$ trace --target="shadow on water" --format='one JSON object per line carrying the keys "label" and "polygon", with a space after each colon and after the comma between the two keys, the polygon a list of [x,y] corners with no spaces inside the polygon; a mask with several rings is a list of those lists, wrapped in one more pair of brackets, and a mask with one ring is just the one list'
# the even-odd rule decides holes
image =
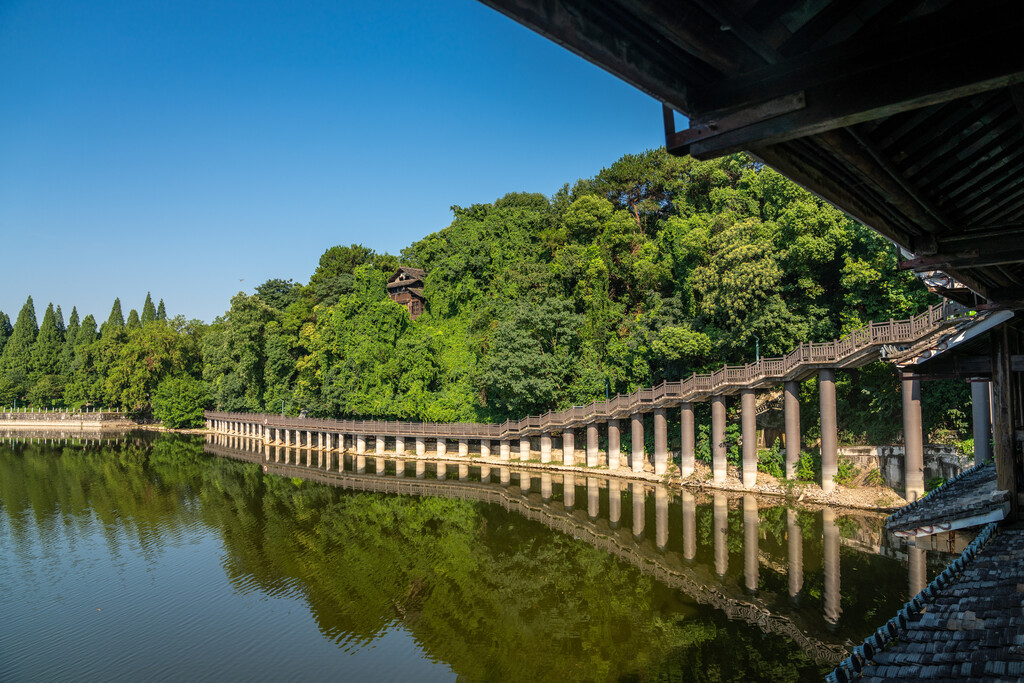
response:
{"label": "shadow on water", "polygon": [[[134,434],[118,441],[0,444],[0,502],[7,523],[0,527],[0,550],[16,554],[52,534],[68,538],[92,519],[127,532],[147,562],[158,563],[162,552],[198,525],[213,531],[222,545],[219,563],[235,594],[298,597],[306,604],[322,636],[347,654],[370,648],[395,626],[406,629],[429,660],[446,663],[457,675],[472,680],[517,679],[818,679],[855,643],[892,614],[928,575],[927,560],[942,563],[938,553],[909,548],[881,531],[881,517],[824,510],[794,509],[751,496],[697,494],[606,477],[557,474],[492,467],[275,448],[237,437],[188,438]],[[225,657],[198,636],[187,654],[192,658]],[[110,554],[124,553],[122,536],[107,534]],[[410,661],[407,676],[417,676],[417,663]]]}

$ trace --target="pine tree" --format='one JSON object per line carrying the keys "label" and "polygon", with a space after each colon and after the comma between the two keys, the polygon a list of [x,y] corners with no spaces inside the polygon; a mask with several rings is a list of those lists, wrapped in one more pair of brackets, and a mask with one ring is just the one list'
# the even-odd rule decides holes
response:
{"label": "pine tree", "polygon": [[145,300],[141,315],[141,323],[144,325],[157,319],[157,313],[151,298],[151,295],[148,291]]}
{"label": "pine tree", "polygon": [[101,398],[101,379],[96,368],[95,349],[95,344],[98,338],[96,321],[91,313],[83,319],[75,337],[75,344],[72,362],[64,397],[66,402],[70,405],[80,406],[93,403]]}
{"label": "pine tree", "polygon": [[38,330],[34,305],[30,295],[21,311],[0,357],[0,376],[4,377],[12,384],[18,387],[17,395],[23,395],[27,387],[28,375],[31,365],[31,352]]}
{"label": "pine tree", "polygon": [[58,373],[64,339],[57,325],[57,318],[52,302],[47,308],[41,325],[31,352],[31,363],[29,377],[30,381],[34,384],[47,375],[53,375]]}
{"label": "pine tree", "polygon": [[140,317],[136,309],[131,309],[129,313],[128,318],[126,324],[126,329],[137,329],[141,327]]}
{"label": "pine tree", "polygon": [[125,323],[119,298],[116,298],[114,302],[109,316],[107,320],[102,326],[100,330],[100,335],[105,336],[124,329]]}
{"label": "pine tree", "polygon": [[160,299],[157,309],[156,316],[156,320],[166,320],[167,318],[165,307],[163,299]]}
{"label": "pine tree", "polygon": [[80,327],[80,322],[76,307],[73,307],[65,332],[65,339],[61,354],[61,374],[68,378],[70,377],[72,365],[74,358],[74,351],[76,340]]}
{"label": "pine tree", "polygon": [[13,329],[8,315],[0,310],[0,355],[2,353],[7,341],[11,335]]}
{"label": "pine tree", "polygon": [[65,338],[66,328],[61,308],[58,304],[55,309],[55,320],[57,329],[61,336],[62,341]]}

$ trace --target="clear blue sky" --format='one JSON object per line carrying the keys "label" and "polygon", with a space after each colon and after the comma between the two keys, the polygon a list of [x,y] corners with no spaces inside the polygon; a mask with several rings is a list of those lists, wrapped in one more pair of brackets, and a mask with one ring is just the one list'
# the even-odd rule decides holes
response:
{"label": "clear blue sky", "polygon": [[662,145],[660,103],[474,0],[411,2],[148,0],[1,0],[0,21],[0,308],[14,318],[31,293],[40,316],[48,301],[105,319],[116,296],[126,311],[141,307],[147,290],[166,301],[168,312],[210,321],[226,309],[233,294],[276,276],[306,282],[326,247],[357,242],[391,254],[451,222],[450,206],[492,201],[511,190],[553,194],[563,183],[590,176],[622,155]]}

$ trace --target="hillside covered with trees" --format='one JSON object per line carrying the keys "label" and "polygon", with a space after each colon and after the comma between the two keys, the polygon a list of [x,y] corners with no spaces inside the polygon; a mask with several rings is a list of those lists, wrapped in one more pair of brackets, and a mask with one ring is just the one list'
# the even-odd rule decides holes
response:
{"label": "hillside covered with trees", "polygon": [[[25,310],[14,326],[0,313],[0,404],[19,396],[40,405],[98,403],[146,412],[164,379],[203,379],[210,405],[225,410],[436,421],[499,421],[571,406],[763,355],[781,355],[803,341],[831,340],[872,320],[907,317],[935,302],[912,275],[897,270],[897,248],[773,171],[740,154],[704,163],[655,150],[622,158],[593,177],[568,185],[551,197],[513,192],[491,203],[453,208],[453,223],[391,256],[357,245],[328,248],[307,284],[275,279],[234,297],[226,313],[208,326],[144,312],[119,325],[120,304],[99,331],[91,316],[63,327],[51,305],[38,328]],[[840,417],[847,441],[892,439],[899,425],[899,397],[895,372],[878,364],[839,375]],[[966,430],[968,392],[963,383],[929,383],[924,397],[928,429]],[[426,269],[427,311],[415,321],[385,293],[386,280],[400,264]],[[816,422],[814,380],[805,383],[807,424]]]}

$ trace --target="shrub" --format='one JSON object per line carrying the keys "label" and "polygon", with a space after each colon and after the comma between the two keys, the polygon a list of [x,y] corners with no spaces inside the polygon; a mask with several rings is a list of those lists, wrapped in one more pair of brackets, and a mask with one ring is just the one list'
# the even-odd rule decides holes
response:
{"label": "shrub", "polygon": [[780,450],[778,441],[769,449],[759,450],[757,454],[758,460],[758,470],[780,479],[784,477],[785,471],[784,457]]}
{"label": "shrub", "polygon": [[839,457],[837,464],[837,472],[834,478],[834,482],[846,486],[852,486],[860,471],[849,458],[843,457]]}
{"label": "shrub", "polygon": [[204,418],[203,411],[209,401],[209,396],[204,382],[187,376],[166,378],[158,387],[153,400],[154,417],[169,428],[177,428],[202,426]]}
{"label": "shrub", "polygon": [[796,468],[796,478],[801,481],[814,482],[820,479],[821,465],[820,454],[803,452],[802,450]]}
{"label": "shrub", "polygon": [[925,488],[926,492],[930,492],[946,483],[946,479],[940,476],[935,477],[930,477],[925,483]]}
{"label": "shrub", "polygon": [[884,477],[879,469],[872,469],[866,474],[865,483],[869,486],[880,486],[884,485]]}

